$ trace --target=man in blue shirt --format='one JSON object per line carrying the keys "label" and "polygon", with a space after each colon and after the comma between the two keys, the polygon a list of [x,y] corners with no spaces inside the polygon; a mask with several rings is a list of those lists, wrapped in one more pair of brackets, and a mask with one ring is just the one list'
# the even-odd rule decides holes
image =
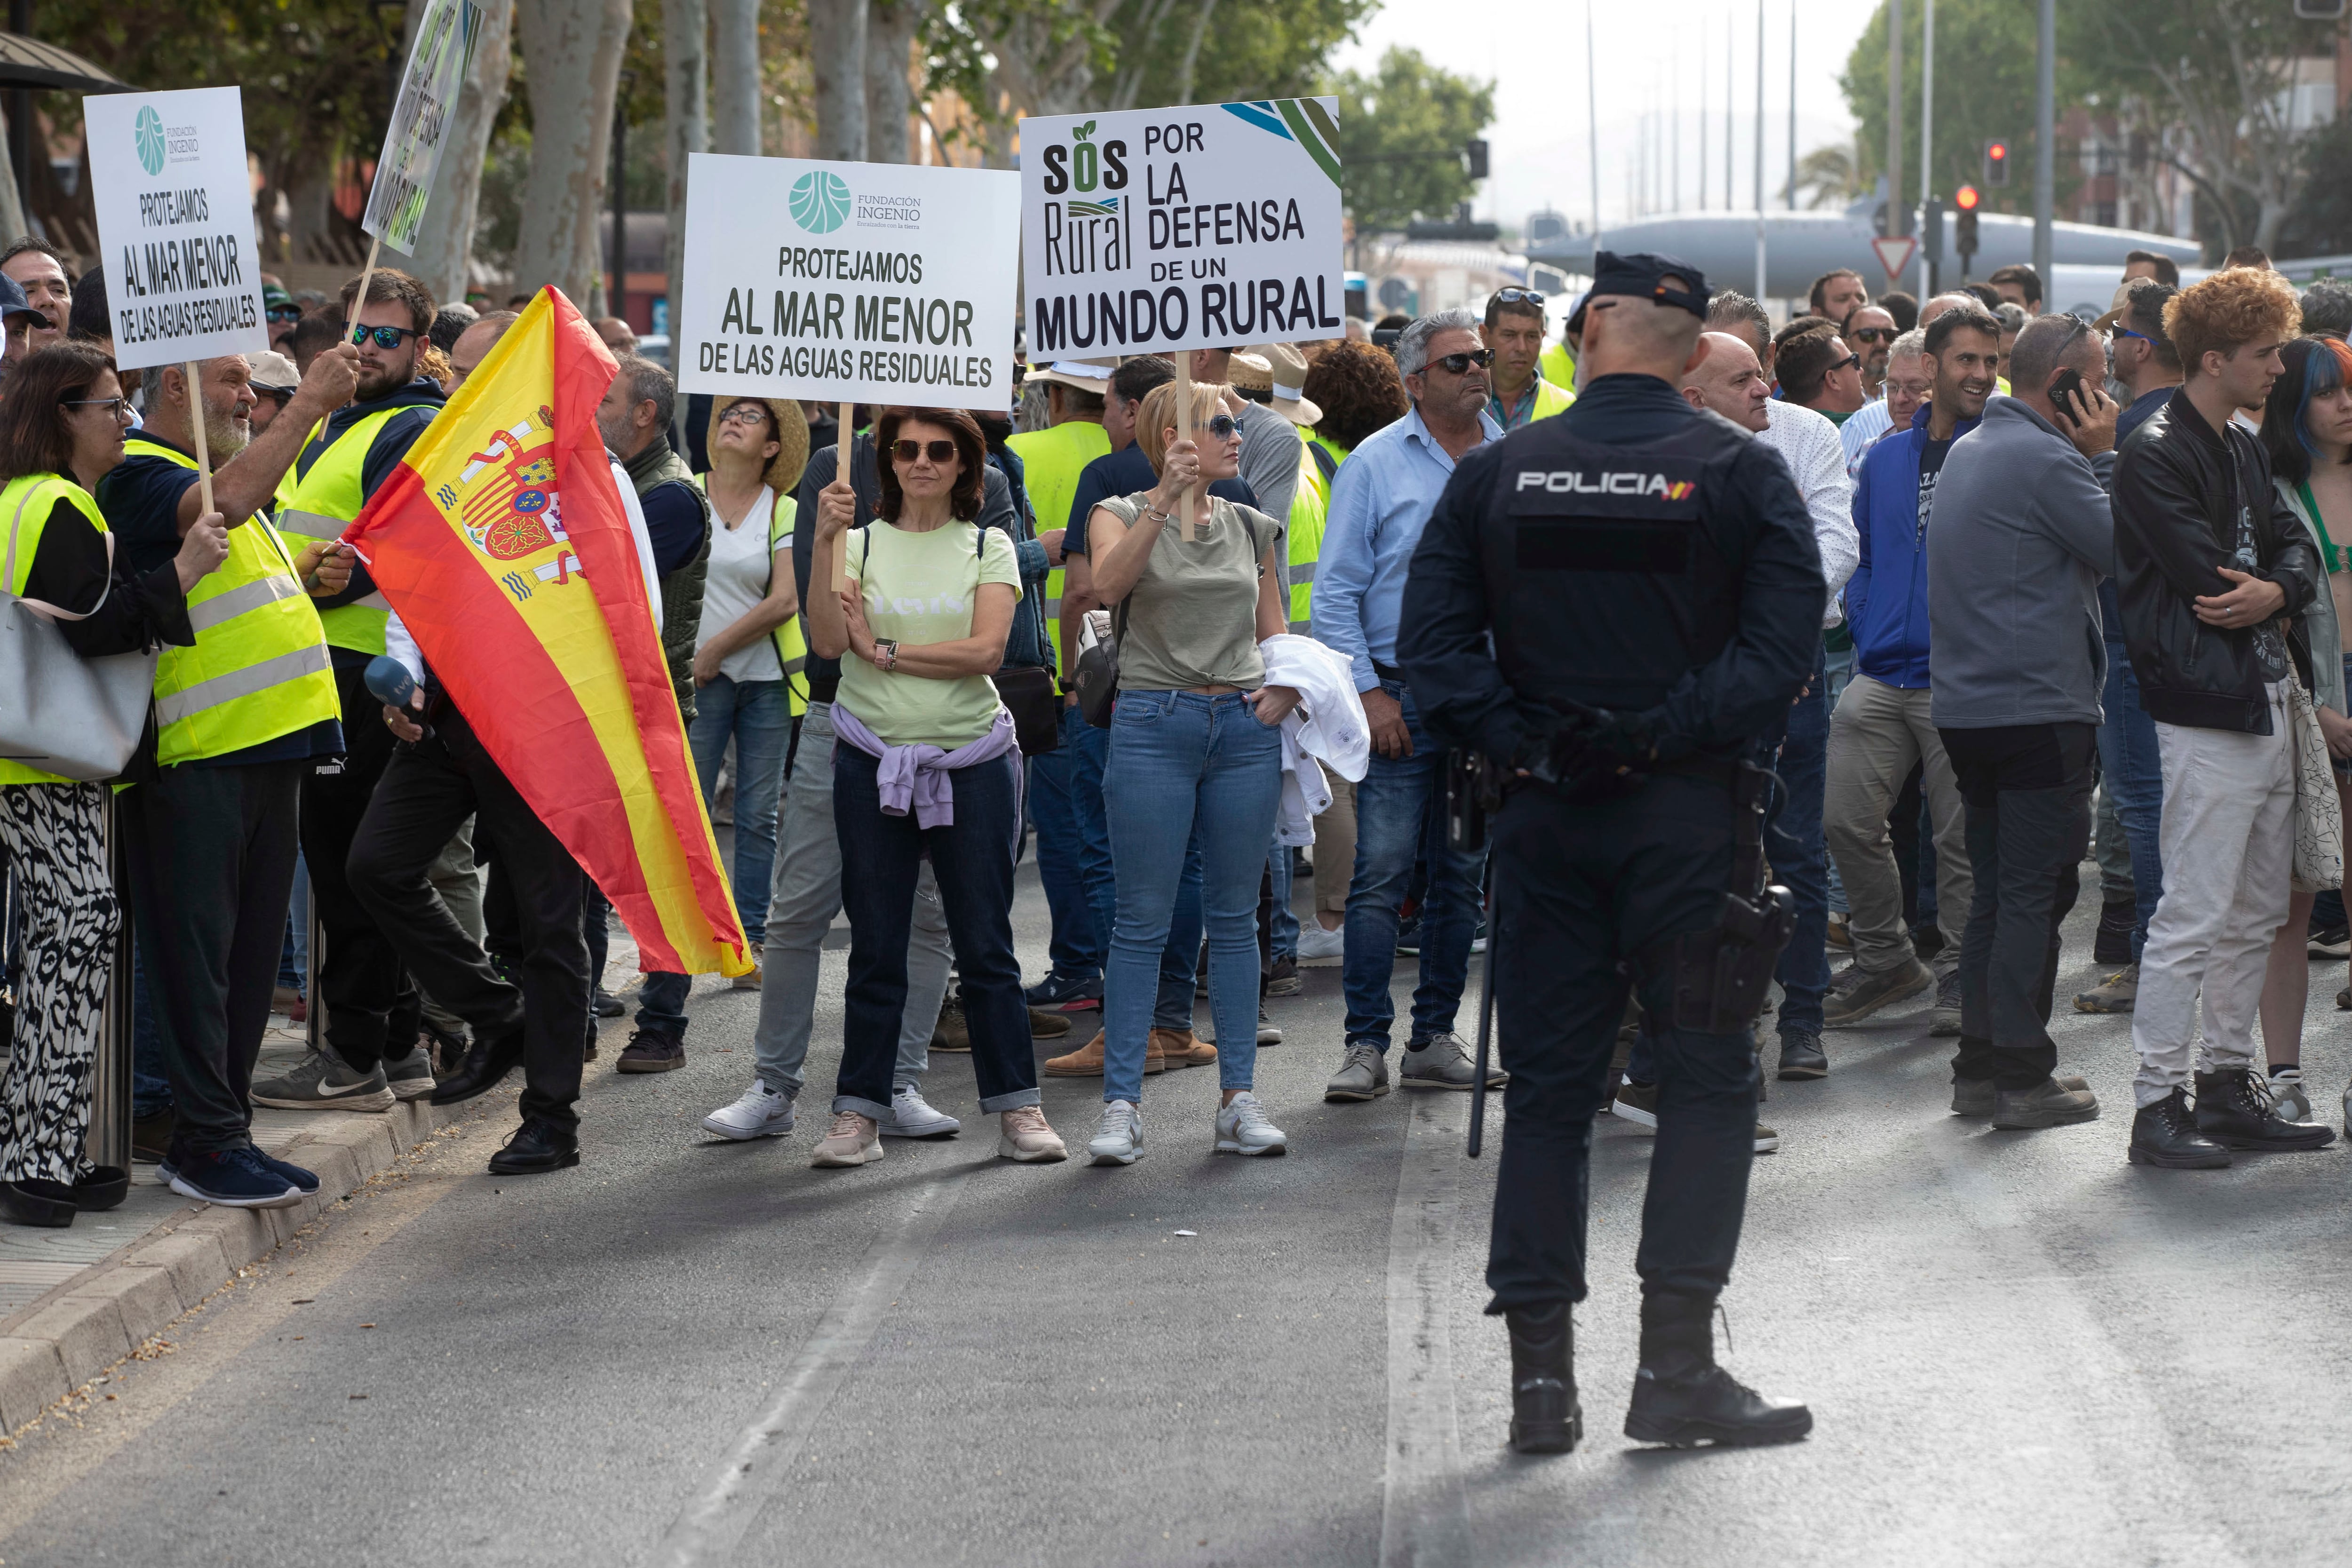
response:
{"label": "man in blue shirt", "polygon": [[1428,876],[1412,1031],[1398,1077],[1406,1087],[1471,1089],[1475,1071],[1453,1024],[1466,977],[1480,889],[1481,857],[1447,848],[1432,804],[1443,783],[1443,753],[1423,727],[1394,652],[1411,559],[1433,510],[1463,456],[1504,434],[1487,409],[1491,353],[1481,345],[1478,317],[1465,310],[1424,317],[1405,328],[1393,351],[1413,408],[1360,445],[1335,476],[1314,595],[1312,634],[1350,661],[1371,732],[1370,766],[1357,790],[1358,852],[1345,921],[1346,1053],[1340,1070],[1326,1088],[1329,1101],[1369,1101],[1391,1088],[1386,1057],[1394,1009],[1390,994],[1402,899],[1418,855],[1426,849]]}

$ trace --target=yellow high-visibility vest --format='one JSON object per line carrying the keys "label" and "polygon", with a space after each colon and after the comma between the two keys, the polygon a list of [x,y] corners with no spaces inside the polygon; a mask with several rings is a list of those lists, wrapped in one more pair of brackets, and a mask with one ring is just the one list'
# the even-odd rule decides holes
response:
{"label": "yellow high-visibility vest", "polygon": [[[72,503],[101,535],[110,531],[94,499],[72,480],[55,474],[32,474],[19,477],[0,489],[0,528],[10,528],[14,537],[0,541],[0,561],[13,560],[16,567],[5,585],[10,594],[24,595],[47,524],[58,500]],[[29,784],[72,784],[78,782],[0,758],[0,785]]]}
{"label": "yellow high-visibility vest", "polygon": [[[155,675],[158,762],[167,766],[238,752],[341,715],[321,618],[296,577],[294,556],[265,515],[257,514],[228,531],[228,558],[187,595],[189,622],[197,637],[194,647],[163,647]],[[156,456],[193,471],[194,458],[131,432],[126,437],[126,456]]]}
{"label": "yellow high-visibility vest", "polygon": [[[795,718],[804,716],[810,700],[806,670],[808,656],[804,609],[772,630],[771,637],[783,671],[790,714]],[[796,519],[797,499],[789,493],[777,493],[772,511],[768,538],[772,572],[778,549],[789,543]],[[707,493],[708,473],[693,476],[693,483]],[[793,570],[788,563],[782,569]]]}
{"label": "yellow high-visibility vest", "polygon": [[[281,502],[276,521],[283,531],[308,539],[338,540],[364,507],[364,468],[373,439],[386,423],[413,405],[404,405],[368,416],[352,424],[319,456]],[[380,593],[321,614],[330,644],[370,655],[383,654],[389,606]]]}
{"label": "yellow high-visibility vest", "polygon": [[1299,477],[1287,524],[1290,596],[1287,630],[1300,636],[1310,635],[1312,591],[1320,545],[1328,516],[1329,488],[1309,447],[1302,443]]}

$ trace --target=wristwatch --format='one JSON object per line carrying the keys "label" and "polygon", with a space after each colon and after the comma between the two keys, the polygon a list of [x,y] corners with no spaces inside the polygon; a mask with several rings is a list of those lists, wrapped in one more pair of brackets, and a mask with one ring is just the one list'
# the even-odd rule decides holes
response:
{"label": "wristwatch", "polygon": [[875,662],[878,669],[887,672],[895,668],[899,646],[896,640],[877,638],[875,644]]}

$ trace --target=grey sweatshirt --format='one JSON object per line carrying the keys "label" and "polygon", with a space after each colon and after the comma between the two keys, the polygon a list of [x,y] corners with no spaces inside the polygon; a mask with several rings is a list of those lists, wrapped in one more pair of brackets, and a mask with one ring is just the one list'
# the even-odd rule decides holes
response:
{"label": "grey sweatshirt", "polygon": [[1931,718],[1939,728],[1973,729],[2063,722],[2101,723],[2105,660],[2096,587],[2113,570],[2113,521],[2107,489],[2115,461],[2112,451],[2086,460],[2052,424],[2016,398],[1995,395],[1978,427],[1954,443],[1933,493],[1927,542],[1932,669]]}

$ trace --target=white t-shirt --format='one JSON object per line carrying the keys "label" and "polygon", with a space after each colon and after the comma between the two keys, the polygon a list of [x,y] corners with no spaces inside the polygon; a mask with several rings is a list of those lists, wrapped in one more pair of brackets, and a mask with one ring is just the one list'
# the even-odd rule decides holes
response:
{"label": "white t-shirt", "polygon": [[[767,597],[776,565],[768,542],[776,499],[772,488],[764,486],[745,514],[732,528],[714,512],[712,541],[708,564],[698,647],[704,646]],[[772,635],[764,635],[730,653],[721,661],[720,673],[737,682],[782,680],[783,673]],[[779,543],[775,553],[788,553],[792,542],[788,533]],[[791,571],[788,559],[782,569]]]}

